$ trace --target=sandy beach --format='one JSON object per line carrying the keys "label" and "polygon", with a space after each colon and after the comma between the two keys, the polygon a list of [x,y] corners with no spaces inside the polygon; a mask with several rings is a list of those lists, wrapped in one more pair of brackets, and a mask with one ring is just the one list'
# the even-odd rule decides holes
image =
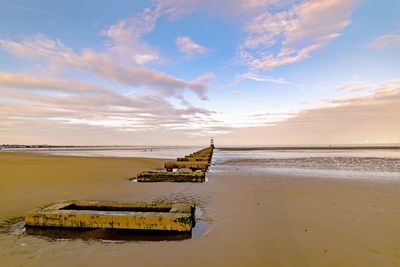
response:
{"label": "sandy beach", "polygon": [[[160,167],[165,160],[157,159],[79,157],[38,155],[26,153],[0,153],[0,222],[2,226],[0,233],[0,266],[225,266],[400,266],[400,260],[400,182],[342,179],[258,174],[239,167],[224,171],[212,165],[209,175],[209,182],[197,184],[183,183],[163,183],[151,184],[133,183],[128,180],[140,171]],[[70,199],[97,199],[129,201],[144,200],[190,200],[196,203],[202,214],[201,219],[208,223],[208,230],[202,235],[188,240],[153,242],[148,241],[115,243],[92,240],[54,240],[10,232],[6,221],[18,222],[25,212],[35,207],[57,201]]]}
{"label": "sandy beach", "polygon": [[0,220],[14,216],[21,216],[29,209],[51,202],[67,199],[78,199],[83,198],[115,196],[126,186],[128,180],[139,172],[149,169],[162,167],[165,160],[155,159],[130,158],[86,157],[52,156],[29,153],[7,152],[0,152],[0,171],[1,169],[0,190],[1,194],[0,203],[1,210],[0,215]]}

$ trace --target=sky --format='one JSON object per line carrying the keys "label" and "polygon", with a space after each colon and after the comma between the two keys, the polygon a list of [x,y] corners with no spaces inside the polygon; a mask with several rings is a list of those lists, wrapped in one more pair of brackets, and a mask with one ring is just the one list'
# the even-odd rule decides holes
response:
{"label": "sky", "polygon": [[363,144],[400,143],[400,0],[188,0],[116,1],[94,0],[80,1],[24,0],[0,0],[0,143],[9,144],[96,145],[204,145],[213,137],[217,145]]}

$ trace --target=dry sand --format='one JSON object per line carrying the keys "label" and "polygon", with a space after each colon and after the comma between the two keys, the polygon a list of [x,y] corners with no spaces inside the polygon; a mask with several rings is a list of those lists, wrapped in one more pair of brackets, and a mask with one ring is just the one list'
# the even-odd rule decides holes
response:
{"label": "dry sand", "polygon": [[378,182],[354,180],[266,175],[253,174],[242,170],[218,171],[218,166],[212,167],[209,175],[210,181],[202,184],[174,183],[141,184],[128,181],[129,177],[134,176],[138,171],[162,166],[163,160],[145,159],[68,157],[36,155],[17,153],[0,153],[0,221],[23,215],[28,209],[54,201],[72,199],[150,200],[154,199],[185,200],[195,201],[203,213],[203,219],[209,223],[208,231],[201,237],[180,241],[108,243],[96,241],[70,240],[56,240],[6,233],[0,233],[0,266],[400,266],[400,182]]}

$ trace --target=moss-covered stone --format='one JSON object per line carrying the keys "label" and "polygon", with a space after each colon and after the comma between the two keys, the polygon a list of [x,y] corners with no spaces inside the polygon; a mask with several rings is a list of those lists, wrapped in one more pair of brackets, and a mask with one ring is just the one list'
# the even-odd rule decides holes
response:
{"label": "moss-covered stone", "polygon": [[[200,150],[182,158],[178,158],[177,161],[171,161],[164,164],[166,171],[148,171],[140,173],[137,177],[137,182],[205,182],[205,173],[208,169],[212,156],[213,151],[214,147],[207,147],[207,148]],[[173,172],[174,169],[177,169],[177,172]]]}
{"label": "moss-covered stone", "polygon": [[185,162],[171,161],[165,163],[164,166],[167,171],[172,171],[173,169],[177,169],[186,168],[190,169],[194,171],[196,170],[200,170],[204,172],[207,170],[209,164],[207,161],[203,162]]}
{"label": "moss-covered stone", "polygon": [[148,172],[143,172],[137,175],[137,181],[140,182],[204,182],[205,178],[205,173],[201,171],[189,172],[191,173],[183,172],[174,172],[146,171]]}

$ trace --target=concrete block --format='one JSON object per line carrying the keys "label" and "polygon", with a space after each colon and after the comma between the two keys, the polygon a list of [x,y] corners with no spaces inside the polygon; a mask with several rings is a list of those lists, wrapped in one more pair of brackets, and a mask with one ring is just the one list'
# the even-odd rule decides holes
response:
{"label": "concrete block", "polygon": [[129,203],[98,201],[70,201],[54,204],[46,207],[33,210],[27,213],[25,219],[27,226],[50,227],[94,228],[107,229],[153,230],[158,231],[167,231],[190,232],[195,222],[194,216],[195,205],[190,203]]}
{"label": "concrete block", "polygon": [[[138,182],[205,182],[205,173],[207,170],[210,163],[213,151],[213,147],[208,147],[198,151],[182,158],[178,158],[177,161],[166,162],[164,166],[167,172],[163,171],[149,171],[140,173],[137,177]],[[175,169],[178,171],[175,172],[171,172]]]}
{"label": "concrete block", "polygon": [[205,180],[205,173],[201,171],[181,172],[182,171],[173,172],[151,171],[147,171],[145,172],[139,173],[137,176],[137,181],[140,182],[204,182]]}
{"label": "concrete block", "polygon": [[204,172],[207,170],[209,164],[207,161],[199,162],[187,162],[175,161],[165,162],[164,166],[167,171],[172,171],[173,169],[188,168],[194,171],[196,170],[200,170]]}
{"label": "concrete block", "polygon": [[198,161],[203,162],[207,162],[205,161],[209,162],[210,161],[210,157],[200,157],[190,156],[186,156],[182,158],[177,158],[177,161],[180,162],[194,162],[192,161],[196,162]]}

